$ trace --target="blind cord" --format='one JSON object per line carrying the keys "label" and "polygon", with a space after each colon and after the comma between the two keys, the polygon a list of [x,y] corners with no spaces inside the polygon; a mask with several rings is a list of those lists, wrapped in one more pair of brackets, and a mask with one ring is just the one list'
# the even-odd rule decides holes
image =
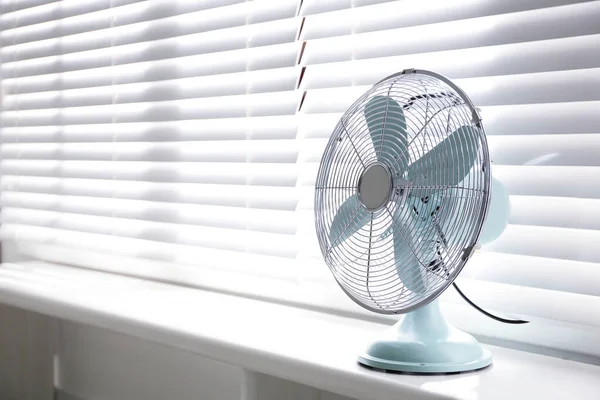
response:
{"label": "blind cord", "polygon": [[466,296],[459,288],[457,284],[453,281],[453,286],[461,297],[470,305],[478,311],[490,318],[502,323],[511,324],[525,324],[531,322],[529,321],[522,320],[516,319],[508,319],[497,316],[486,311],[477,305]]}

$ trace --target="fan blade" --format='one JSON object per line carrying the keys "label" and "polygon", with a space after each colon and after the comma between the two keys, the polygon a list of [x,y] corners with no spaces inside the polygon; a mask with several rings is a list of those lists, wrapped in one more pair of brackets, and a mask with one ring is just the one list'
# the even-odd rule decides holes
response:
{"label": "fan blade", "polygon": [[427,153],[408,167],[408,178],[414,186],[437,186],[441,187],[450,186],[455,186],[465,178],[471,169],[477,155],[478,149],[478,139],[479,134],[476,127],[465,125],[457,129],[449,136]]}
{"label": "fan blade", "polygon": [[397,275],[404,285],[407,288],[413,292],[420,293],[424,293],[426,290],[426,285],[423,268],[419,266],[419,262],[413,252],[412,248],[414,248],[413,243],[407,243],[407,241],[416,242],[409,237],[405,240],[403,236],[398,232],[396,228],[392,228],[393,235],[394,251]]}
{"label": "fan blade", "polygon": [[[407,147],[408,143],[407,138],[407,127],[403,108],[393,99],[389,97],[379,96],[374,96],[365,107],[365,116],[378,161],[387,160],[390,167],[397,165],[397,171],[401,176],[406,170],[408,162]],[[384,136],[391,139],[384,144],[380,143]]]}
{"label": "fan blade", "polygon": [[[398,223],[392,225],[382,236],[386,238],[390,231],[399,237],[394,237],[394,249],[397,273],[400,279],[409,290],[419,293],[424,293],[427,288],[426,277],[427,273],[439,273],[439,269],[444,267],[439,248],[447,245],[447,239],[442,229],[443,222],[439,220],[443,200],[431,190],[420,190],[419,195],[410,197],[406,204],[405,214],[402,218],[403,224],[407,229],[403,235],[396,231]],[[420,265],[418,256],[425,265]],[[396,215],[402,211],[397,210]]]}
{"label": "fan blade", "polygon": [[363,227],[366,224],[370,221],[370,213],[361,206],[358,195],[354,194],[344,201],[336,213],[332,222],[329,234],[329,238],[331,246],[334,247],[340,244]]}

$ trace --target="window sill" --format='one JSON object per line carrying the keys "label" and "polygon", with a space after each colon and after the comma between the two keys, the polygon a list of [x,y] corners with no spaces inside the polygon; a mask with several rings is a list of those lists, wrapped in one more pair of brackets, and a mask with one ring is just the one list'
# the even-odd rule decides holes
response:
{"label": "window sill", "polygon": [[493,346],[489,346],[494,355],[494,366],[480,372],[442,376],[426,376],[386,374],[361,368],[356,362],[356,356],[384,325],[380,324],[228,295],[41,263],[4,264],[0,271],[0,302],[60,318],[100,327],[173,346],[254,371],[355,398],[424,398],[499,399],[562,398],[597,399],[600,392],[600,367]]}

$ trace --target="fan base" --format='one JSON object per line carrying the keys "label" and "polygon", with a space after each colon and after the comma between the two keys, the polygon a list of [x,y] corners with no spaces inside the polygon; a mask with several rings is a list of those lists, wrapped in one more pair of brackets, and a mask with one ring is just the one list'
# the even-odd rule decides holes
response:
{"label": "fan base", "polygon": [[470,335],[457,329],[448,323],[441,313],[439,303],[436,299],[428,305],[410,313],[383,334],[383,337],[370,345],[365,353],[358,358],[359,363],[372,368],[401,372],[424,374],[449,373],[477,370],[489,366],[492,362],[492,356],[490,351],[482,347],[480,343]]}

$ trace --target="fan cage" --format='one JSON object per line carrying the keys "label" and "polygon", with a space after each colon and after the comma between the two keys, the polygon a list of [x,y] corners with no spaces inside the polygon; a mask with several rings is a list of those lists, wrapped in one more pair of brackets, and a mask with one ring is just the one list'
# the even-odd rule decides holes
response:
{"label": "fan cage", "polygon": [[[464,92],[445,77],[429,71],[419,70],[406,70],[381,80],[360,97],[344,114],[334,129],[321,160],[315,187],[315,218],[318,241],[325,261],[341,288],[359,305],[374,312],[389,314],[405,313],[425,305],[441,294],[457,276],[471,255],[487,215],[490,199],[490,161],[484,129],[478,112]],[[392,174],[392,191],[388,201],[381,209],[371,212],[365,209],[356,196],[358,182],[365,169],[375,163],[385,164]],[[388,118],[390,100],[369,114],[381,121],[383,128],[380,135],[372,137],[365,116],[365,106],[376,96],[391,98],[404,108],[405,128]],[[458,129],[465,126],[470,127],[471,135],[438,154],[429,167],[430,176],[419,177],[420,171],[410,170],[413,164]],[[346,200],[353,207],[345,229],[355,232],[344,240],[330,237],[333,218]],[[460,184],[445,185],[434,184],[441,179],[436,174],[452,173],[462,164],[469,149],[476,149],[473,165]],[[421,290],[414,290],[415,281],[423,282]],[[395,255],[395,247],[403,249],[401,258]]]}

